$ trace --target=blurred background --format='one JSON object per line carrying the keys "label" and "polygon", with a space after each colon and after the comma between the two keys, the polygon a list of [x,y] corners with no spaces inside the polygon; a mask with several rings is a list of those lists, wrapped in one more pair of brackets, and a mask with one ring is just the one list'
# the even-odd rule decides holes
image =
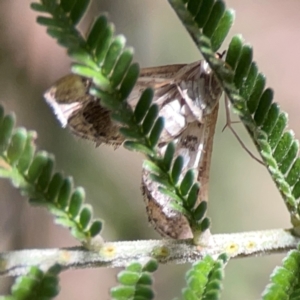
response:
{"label": "blurred background", "polygon": [[[94,206],[96,216],[105,220],[104,236],[108,241],[159,238],[158,234],[148,224],[140,188],[142,156],[121,149],[114,151],[112,147],[102,146],[96,149],[93,144],[73,137],[68,130],[62,129],[43,99],[43,93],[55,81],[69,72],[70,62],[64,49],[58,46],[35,21],[37,14],[29,9],[30,1],[0,0],[0,100],[8,111],[15,111],[19,125],[38,132],[37,146],[56,155],[57,168],[74,177],[75,184],[85,187],[88,201]],[[282,200],[266,169],[253,160],[242,148],[229,130],[221,131],[225,123],[223,101],[222,101],[215,138],[211,174],[209,205],[209,215],[212,219],[212,233],[225,233],[289,227],[289,217]],[[259,1],[248,1],[228,0],[226,5],[236,10],[236,21],[231,34],[241,33],[254,48],[254,58],[260,69],[267,77],[267,85],[275,88],[275,99],[290,116],[290,127],[296,131],[296,138],[300,136],[298,115],[300,110],[299,70],[300,35],[299,2],[271,0]],[[126,36],[127,44],[135,48],[135,59],[143,67],[177,63],[189,63],[201,58],[196,48],[169,5],[167,1],[137,0],[118,0],[108,1],[94,0],[81,27],[84,33],[93,18],[103,11],[108,12],[110,19],[116,26],[116,31]],[[78,245],[67,230],[53,224],[53,219],[44,209],[29,207],[27,199],[23,198],[11,186],[9,182],[2,180],[0,184],[1,191],[0,210],[0,251],[28,248],[66,247]],[[263,257],[232,260],[227,267],[222,299],[258,299],[269,279],[269,275],[275,266],[281,262],[283,254]],[[61,295],[56,299],[109,299],[108,289],[116,283],[115,276],[118,270],[100,269],[69,270],[61,275]],[[169,265],[160,267],[155,276],[156,299],[171,299],[178,295],[184,284],[184,274],[189,265]],[[254,149],[242,125],[235,125],[247,148]],[[1,294],[6,293],[9,280],[1,278],[0,289]],[[222,50],[226,49],[231,39],[227,39]]]}

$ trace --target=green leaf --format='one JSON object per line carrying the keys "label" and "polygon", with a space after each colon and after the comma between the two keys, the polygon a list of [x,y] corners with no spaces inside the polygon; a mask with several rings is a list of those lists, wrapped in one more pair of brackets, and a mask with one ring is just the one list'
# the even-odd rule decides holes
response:
{"label": "green leaf", "polygon": [[91,226],[90,227],[89,232],[91,237],[95,237],[96,235],[100,234],[100,233],[102,229],[103,224],[101,220],[94,220]]}
{"label": "green leaf", "polygon": [[158,117],[150,133],[149,138],[149,143],[152,148],[154,148],[157,144],[159,140],[161,134],[164,128],[164,118],[162,117]]}
{"label": "green leaf", "polygon": [[112,288],[110,291],[111,295],[113,298],[114,299],[130,299],[134,294],[135,296],[135,291],[134,287],[130,286],[119,286]]}
{"label": "green leaf", "polygon": [[112,72],[112,74],[110,77],[111,86],[113,87],[117,87],[121,82],[125,76],[128,69],[132,61],[133,55],[133,49],[131,48],[127,49],[125,49],[118,59],[116,64]]}
{"label": "green leaf", "polygon": [[81,20],[81,19],[85,13],[88,7],[90,0],[77,0],[73,6],[72,7],[69,15],[71,20],[72,20],[74,26],[75,25]]}
{"label": "green leaf", "polygon": [[252,62],[253,51],[251,46],[246,45],[242,47],[242,48],[238,63],[236,68],[235,73],[234,81],[236,88],[240,89],[243,84],[248,73]]}
{"label": "green leaf", "polygon": [[160,174],[164,173],[163,172],[158,165],[153,162],[149,160],[144,160],[143,165],[143,169],[148,171],[152,173]]}
{"label": "green leaf", "polygon": [[42,191],[46,190],[50,182],[52,174],[54,167],[54,157],[52,156],[48,156],[47,159],[47,161],[38,179],[37,183],[39,187]]}
{"label": "green leaf", "polygon": [[158,115],[159,111],[159,109],[157,105],[155,104],[153,104],[148,111],[147,114],[144,119],[142,125],[142,130],[145,135],[147,135],[150,131],[153,126],[156,119]]}
{"label": "green leaf", "polygon": [[115,65],[117,60],[122,52],[126,42],[126,40],[124,36],[120,35],[115,38],[114,39],[110,45],[110,46],[105,57],[105,59],[102,66],[102,71],[103,75],[107,77],[112,71],[114,66]]}
{"label": "green leaf", "polygon": [[283,132],[287,125],[287,117],[286,113],[281,113],[275,125],[268,138],[268,142],[269,142],[271,148],[274,149],[278,143],[283,133]]}
{"label": "green leaf", "polygon": [[182,200],[179,195],[177,195],[175,191],[172,191],[168,188],[166,188],[162,186],[160,186],[159,189],[160,192],[165,195],[175,200],[177,204],[178,202],[181,207],[182,204]]}
{"label": "green leaf", "polygon": [[171,179],[174,184],[178,184],[177,183],[179,180],[180,176],[182,172],[182,169],[184,164],[184,160],[182,156],[178,156],[175,160],[173,166],[171,174]]}
{"label": "green leaf", "polygon": [[86,42],[90,49],[94,50],[96,48],[97,44],[102,32],[104,32],[104,29],[107,28],[108,24],[107,19],[105,15],[101,15],[99,16],[98,16],[89,32]]}
{"label": "green leaf", "polygon": [[80,47],[81,43],[79,39],[72,35],[65,32],[58,28],[59,29],[53,28],[48,28],[47,31],[48,34],[56,38],[59,45],[66,48],[71,49],[77,48]]}
{"label": "green leaf", "polygon": [[295,161],[286,178],[287,183],[291,186],[295,185],[295,184],[299,178],[300,174],[300,158],[298,157]]}
{"label": "green leaf", "polygon": [[17,165],[18,170],[23,173],[28,169],[31,162],[33,158],[35,151],[36,147],[34,143],[34,140],[36,136],[36,133],[34,132],[28,132],[26,141],[25,146],[20,158],[19,159]]}
{"label": "green leaf", "polygon": [[[220,21],[220,20],[224,14],[225,10],[225,4],[221,1],[216,1],[213,7],[208,20],[203,28],[203,34],[207,36],[208,37],[212,37],[212,36],[216,29]],[[212,46],[215,52],[216,49]],[[203,4],[205,2],[204,0]]]}
{"label": "green leaf", "polygon": [[207,202],[205,201],[201,201],[199,205],[196,208],[193,215],[194,215],[195,220],[199,221],[202,220],[202,219],[206,213],[207,209]]}
{"label": "green leaf", "polygon": [[138,279],[138,284],[143,285],[149,285],[153,284],[153,280],[151,276],[148,272],[145,272],[141,274],[139,280]]}
{"label": "green leaf", "polygon": [[213,33],[211,37],[211,40],[212,48],[216,51],[220,48],[225,39],[229,32],[229,31],[233,24],[235,16],[235,14],[233,10],[229,10],[224,12],[224,14],[219,22],[217,27]]}
{"label": "green leaf", "polygon": [[0,126],[0,152],[2,152],[6,150],[8,146],[12,135],[13,129],[15,122],[15,115],[13,114],[9,115],[6,115],[3,119]]}
{"label": "green leaf", "polygon": [[295,199],[299,199],[300,195],[300,182],[299,179],[293,188],[292,191],[292,195],[293,195]]}
{"label": "green leaf", "polygon": [[201,6],[202,0],[189,0],[187,4],[187,9],[190,11],[192,15],[196,15],[199,10],[200,6]]}
{"label": "green leaf", "polygon": [[152,259],[151,259],[144,265],[143,270],[145,272],[151,272],[151,273],[155,272],[158,268],[158,264],[156,260]]}
{"label": "green leaf", "polygon": [[76,4],[77,0],[61,0],[60,3],[60,5],[65,12],[68,13],[69,13],[75,4]]}
{"label": "green leaf", "polygon": [[103,76],[100,72],[96,71],[89,67],[75,64],[72,67],[72,72],[81,76],[93,79],[93,81],[97,86],[98,87],[105,91],[108,90],[109,90],[110,86],[109,82],[106,77]]}
{"label": "green leaf", "polygon": [[275,126],[276,123],[279,117],[280,111],[278,104],[274,103],[273,102],[268,112],[268,114],[262,125],[262,129],[268,136]]}
{"label": "green leaf", "polygon": [[121,109],[123,107],[121,102],[120,101],[120,97],[117,97],[119,96],[115,94],[111,94],[100,90],[98,90],[91,88],[90,91],[91,94],[101,99],[100,105],[109,110],[113,110],[112,111]]}
{"label": "green leaf", "polygon": [[70,58],[79,63],[88,67],[88,70],[92,69],[95,70],[99,70],[99,69],[98,65],[94,62],[92,55],[85,49],[81,48],[75,48],[77,49],[72,49],[68,51],[68,54]]}
{"label": "green leaf", "polygon": [[126,100],[129,95],[134,87],[139,75],[139,65],[137,64],[132,64],[129,68],[125,77],[122,82],[119,90],[121,97],[122,100]]}
{"label": "green leaf", "polygon": [[260,73],[257,77],[256,80],[252,93],[248,101],[248,103],[247,105],[250,112],[250,113],[254,113],[258,105],[262,94],[265,87],[266,80],[264,75]]}
{"label": "green leaf", "polygon": [[64,179],[62,185],[60,189],[57,197],[57,201],[56,201],[60,208],[66,208],[68,205],[71,194],[72,189],[73,185],[73,179],[70,177],[68,177]]}
{"label": "green leaf", "polygon": [[7,152],[7,156],[11,164],[13,165],[17,163],[23,152],[26,144],[27,137],[27,133],[25,129],[23,128],[18,128],[14,134],[13,135],[8,148]]}
{"label": "green leaf", "polygon": [[31,9],[39,12],[48,12],[47,8],[42,4],[38,3],[31,3],[30,5]]}
{"label": "green leaf", "polygon": [[171,209],[173,209],[173,210],[178,212],[187,218],[187,220],[190,220],[191,219],[191,215],[189,211],[182,206],[180,202],[179,204],[177,200],[177,202],[173,201],[169,204]]}
{"label": "green leaf", "polygon": [[124,285],[132,285],[137,283],[139,279],[140,275],[137,273],[135,272],[123,271],[119,273],[117,278],[120,283]]}
{"label": "green leaf", "polygon": [[51,180],[47,190],[47,194],[49,201],[54,202],[56,201],[56,198],[63,183],[63,177],[61,173],[57,172],[58,173],[55,173]]}
{"label": "green leaf", "polygon": [[194,208],[195,205],[197,200],[200,187],[199,183],[197,182],[195,183],[194,183],[188,195],[186,202],[187,207],[190,209]]}
{"label": "green leaf", "polygon": [[87,228],[91,220],[92,216],[92,211],[91,207],[86,205],[87,206],[83,207],[80,213],[80,217],[79,221],[82,228],[84,231]]}
{"label": "green leaf", "polygon": [[137,261],[134,261],[130,263],[126,268],[126,270],[130,271],[135,272],[141,273],[143,269],[143,267],[141,263]]}
{"label": "green leaf", "polygon": [[38,152],[34,158],[29,168],[27,176],[29,182],[34,183],[42,172],[43,168],[46,166],[48,159],[47,153],[45,152]]}
{"label": "green leaf", "polygon": [[149,299],[153,299],[154,297],[154,293],[151,288],[151,287],[146,286],[142,285],[138,285],[136,288],[135,295],[136,299],[139,299],[138,297],[140,297],[140,299]]}
{"label": "green leaf", "polygon": [[183,299],[188,300],[197,300],[200,298],[196,296],[192,290],[186,288],[182,290]]}
{"label": "green leaf", "polygon": [[143,144],[141,143],[130,141],[125,141],[123,145],[124,147],[125,148],[131,151],[137,151],[142,153],[151,157],[155,155],[155,154],[154,150],[149,148]]}
{"label": "green leaf", "polygon": [[243,40],[241,36],[238,35],[233,37],[229,45],[229,47],[226,54],[226,62],[234,71],[236,68],[242,51],[243,45]]}
{"label": "green leaf", "polygon": [[259,104],[254,116],[254,119],[258,127],[259,126],[260,126],[266,118],[268,112],[271,106],[273,99],[273,91],[270,89],[266,89],[263,93],[260,99]]}
{"label": "green leaf", "polygon": [[210,14],[214,4],[214,0],[206,0],[202,1],[200,8],[195,18],[195,20],[197,24],[199,27],[200,28],[204,27],[204,26],[209,18]]}
{"label": "green leaf", "polygon": [[143,137],[142,133],[138,131],[137,132],[137,128],[132,128],[134,129],[123,127],[119,129],[119,132],[127,139],[131,139],[140,141]]}
{"label": "green leaf", "polygon": [[57,21],[59,20],[48,17],[39,16],[38,18],[37,16],[37,23],[39,23],[41,25],[49,27],[55,27],[60,28],[64,26],[64,23],[61,21]]}
{"label": "green leaf", "polygon": [[70,219],[65,216],[60,216],[56,218],[55,221],[56,224],[66,228],[71,228],[76,226],[77,225],[74,220]]}
{"label": "green leaf", "polygon": [[[253,91],[256,79],[258,75],[258,69],[256,63],[252,62],[248,73],[247,78],[244,83],[240,89],[241,94],[243,98],[247,101],[249,100],[250,96]],[[248,108],[249,110],[249,107]]]}
{"label": "green leaf", "polygon": [[285,174],[288,170],[296,158],[299,150],[299,142],[297,141],[293,141],[293,142],[285,157],[281,163],[280,165],[280,169],[281,173]]}
{"label": "green leaf", "polygon": [[293,132],[292,131],[288,131],[283,134],[278,144],[275,149],[273,154],[274,158],[279,164],[282,162],[288,151],[291,147],[293,142],[294,136]]}
{"label": "green leaf", "polygon": [[204,218],[202,222],[201,223],[200,227],[202,232],[207,231],[205,230],[209,229],[211,223],[209,218]]}
{"label": "green leaf", "polygon": [[153,96],[153,90],[149,88],[148,88],[144,90],[135,108],[134,112],[134,116],[137,124],[141,123],[142,119],[143,120],[147,113],[151,105]]}
{"label": "green leaf", "polygon": [[194,182],[195,177],[194,170],[191,169],[187,171],[182,181],[181,182],[180,187],[180,191],[183,196],[187,195],[187,194],[191,188]]}
{"label": "green leaf", "polygon": [[111,24],[106,24],[108,25],[99,31],[98,36],[97,45],[95,51],[95,55],[97,64],[100,65],[102,64],[104,59],[106,55],[112,40],[112,38],[114,31],[114,26]]}
{"label": "green leaf", "polygon": [[175,152],[175,146],[174,142],[170,142],[167,147],[164,156],[163,161],[163,165],[166,171],[169,171],[171,167],[173,159]]}

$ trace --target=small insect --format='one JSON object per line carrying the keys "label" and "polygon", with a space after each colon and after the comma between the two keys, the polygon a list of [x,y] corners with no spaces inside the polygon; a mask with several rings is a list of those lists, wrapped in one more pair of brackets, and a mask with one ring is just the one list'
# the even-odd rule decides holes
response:
{"label": "small insect", "polygon": [[[134,108],[145,88],[152,87],[154,91],[154,97],[153,102],[159,106],[159,115],[165,118],[165,127],[159,142],[159,152],[163,155],[167,142],[174,140],[176,144],[176,155],[182,155],[184,159],[184,170],[182,177],[189,168],[194,169],[201,186],[197,202],[208,199],[208,187],[210,163],[214,134],[218,111],[218,103],[222,93],[222,89],[207,62],[202,60],[189,64],[182,64],[162,66],[142,69],[137,83],[128,100],[129,104]],[[44,95],[46,100],[52,107],[58,119],[63,127],[68,126],[75,135],[95,142],[97,146],[103,143],[118,146],[125,141],[119,132],[120,125],[110,120],[109,111],[101,106],[98,99],[88,94],[91,83],[89,79],[74,75],[68,75],[55,83]],[[171,209],[169,205],[171,198],[159,192],[158,185],[149,179],[147,170],[143,170],[142,179],[142,188],[149,220],[161,235],[177,239],[192,238],[192,233],[187,221],[183,215]]]}

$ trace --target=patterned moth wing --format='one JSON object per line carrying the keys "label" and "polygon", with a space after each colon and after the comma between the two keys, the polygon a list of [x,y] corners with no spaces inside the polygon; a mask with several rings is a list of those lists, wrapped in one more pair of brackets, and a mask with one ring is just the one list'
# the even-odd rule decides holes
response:
{"label": "patterned moth wing", "polygon": [[51,88],[47,90],[44,96],[48,104],[52,107],[55,114],[63,127],[68,126],[75,135],[95,142],[97,146],[103,143],[117,145],[121,144],[124,140],[119,133],[119,126],[111,121],[108,110],[100,105],[99,100],[88,93],[91,84],[90,80],[74,74],[70,74],[57,81]]}
{"label": "patterned moth wing", "polygon": [[[88,92],[92,82],[88,79],[77,75],[71,74],[62,78],[46,91],[44,95],[46,101],[52,108],[55,114],[63,127],[68,127],[75,135],[95,142],[97,146],[103,143],[118,146],[124,142],[124,138],[119,133],[119,125],[109,119],[109,111],[105,108],[101,106],[98,98],[91,96]],[[134,109],[144,89],[151,86],[154,90],[154,97],[153,102],[160,106],[160,115],[164,117],[166,125],[161,137],[161,141],[165,142],[173,139],[186,127],[187,119],[191,114],[191,110],[183,100],[178,88],[182,80],[182,76],[195,72],[203,65],[202,60],[188,65],[184,64],[171,65],[142,69],[136,85],[133,91],[129,97],[128,102]],[[185,92],[185,87],[182,87],[182,91]]]}
{"label": "patterned moth wing", "polygon": [[[200,189],[197,202],[198,203],[202,200],[207,200],[208,194],[209,171],[213,139],[218,111],[218,103],[209,115],[204,116],[201,123],[197,121],[190,123],[176,141],[176,150],[175,155],[182,155],[184,159],[184,165],[182,179],[188,169],[194,169],[197,179],[200,183]],[[192,238],[192,233],[188,223],[184,216],[170,207],[171,198],[160,192],[158,188],[159,184],[150,180],[148,171],[143,170],[142,179],[142,188],[149,221],[162,236],[169,237],[176,239],[183,239]],[[159,150],[163,157],[166,147],[160,147]]]}
{"label": "patterned moth wing", "polygon": [[[223,90],[214,76],[207,63],[202,61],[197,64],[186,65],[176,77],[181,79],[176,82],[182,102],[186,106],[184,111],[189,110],[189,115],[185,115],[187,122],[186,127],[176,140],[176,151],[175,155],[181,155],[184,159],[184,167],[181,177],[182,179],[188,169],[194,169],[197,179],[200,183],[200,189],[197,202],[208,199],[208,191],[209,173],[215,127],[217,119],[218,109],[218,102]],[[150,180],[147,171],[143,169],[142,182],[142,187],[147,209],[147,213],[150,221],[161,235],[177,239],[181,239],[192,238],[192,233],[188,223],[184,216],[170,207],[170,203],[172,199],[159,191],[159,184]],[[163,156],[166,146],[162,143],[159,148],[160,154]]]}

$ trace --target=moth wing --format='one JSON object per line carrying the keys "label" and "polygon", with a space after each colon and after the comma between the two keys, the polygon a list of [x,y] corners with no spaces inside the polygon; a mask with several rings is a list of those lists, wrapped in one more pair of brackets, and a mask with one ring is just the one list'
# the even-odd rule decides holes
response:
{"label": "moth wing", "polygon": [[[193,169],[196,177],[200,183],[200,188],[197,203],[203,200],[208,200],[208,192],[209,168],[213,143],[213,139],[217,117],[218,109],[218,103],[210,114],[204,117],[203,123],[196,121],[188,124],[186,129],[181,134],[176,141],[175,156],[182,155],[184,163],[181,178],[182,179],[188,169]],[[188,223],[184,216],[180,213],[172,209],[170,205],[173,199],[159,191],[159,184],[149,179],[149,172],[143,169],[142,176],[142,189],[146,206],[149,221],[160,234],[164,236],[176,239],[183,239],[192,238],[192,233]],[[161,155],[165,153],[165,146],[159,148]]]}
{"label": "moth wing", "polygon": [[117,146],[121,144],[125,139],[119,134],[119,126],[115,123],[111,121],[108,110],[101,106],[98,99],[88,94],[88,91],[91,83],[89,79],[73,74],[69,74],[59,80],[45,92],[44,96],[46,101],[52,108],[62,127],[69,127],[73,134],[81,138],[87,139],[95,142],[97,146],[102,143],[111,144]]}
{"label": "moth wing", "polygon": [[110,111],[100,105],[99,102],[94,100],[92,101],[86,102],[81,108],[71,115],[68,119],[68,125],[71,130],[76,136],[93,141],[98,146],[103,143],[117,147],[121,145],[124,141],[124,137],[119,133],[120,126],[111,120],[110,115]]}
{"label": "moth wing", "polygon": [[134,88],[128,100],[128,102],[134,109],[144,90],[149,87],[153,88],[154,93],[153,102],[159,106],[159,115],[164,117],[165,123],[164,130],[161,135],[160,143],[165,143],[177,137],[185,128],[187,124],[187,116],[184,110],[183,105],[182,96],[179,90],[175,79],[178,73],[188,65],[184,64],[177,64],[175,65],[170,65],[157,67],[145,68],[141,69],[140,75]]}
{"label": "moth wing", "polygon": [[[136,84],[128,100],[129,104],[134,107],[135,107],[143,91],[147,88],[151,87],[154,91],[154,97],[153,101],[158,105],[162,105],[165,98],[161,98],[164,94],[169,99],[174,99],[174,93],[177,89],[174,85],[174,79],[176,75],[180,70],[186,66],[186,64],[177,64],[175,65],[169,65],[157,67],[142,68],[138,79]],[[169,96],[166,95],[170,92]]]}

